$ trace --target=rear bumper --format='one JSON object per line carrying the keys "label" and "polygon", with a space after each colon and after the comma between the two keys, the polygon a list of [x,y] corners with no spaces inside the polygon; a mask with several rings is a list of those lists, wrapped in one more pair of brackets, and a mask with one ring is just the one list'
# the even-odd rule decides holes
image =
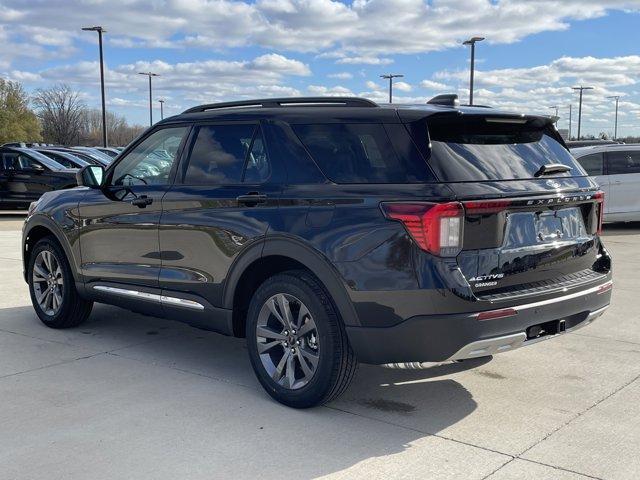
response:
{"label": "rear bumper", "polygon": [[[609,305],[611,297],[611,279],[584,290],[548,299],[510,306],[516,313],[509,317],[478,320],[478,312],[448,315],[424,315],[416,316],[391,327],[347,327],[347,332],[352,346],[359,360],[364,363],[379,364],[400,362],[457,360],[485,356],[508,351],[582,327],[592,322],[601,315]],[[558,322],[558,331],[534,338],[527,335],[528,328],[543,324],[552,324]]]}

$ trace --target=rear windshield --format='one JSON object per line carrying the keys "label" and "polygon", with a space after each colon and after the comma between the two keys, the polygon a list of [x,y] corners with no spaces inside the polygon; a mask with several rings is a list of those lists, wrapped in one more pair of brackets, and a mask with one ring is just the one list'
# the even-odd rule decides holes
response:
{"label": "rear windshield", "polygon": [[554,173],[553,176],[581,176],[586,174],[568,151],[543,128],[518,124],[490,123],[482,118],[468,121],[438,121],[430,123],[428,127],[423,123],[421,132],[414,127],[414,134],[423,135],[430,140],[429,164],[439,178],[443,181],[455,182],[524,179],[534,178],[544,164],[564,164],[572,169],[567,172]]}
{"label": "rear windshield", "polygon": [[292,125],[293,129],[326,177],[337,183],[421,183],[434,181],[434,177],[420,153],[403,125],[361,124],[334,124]]}

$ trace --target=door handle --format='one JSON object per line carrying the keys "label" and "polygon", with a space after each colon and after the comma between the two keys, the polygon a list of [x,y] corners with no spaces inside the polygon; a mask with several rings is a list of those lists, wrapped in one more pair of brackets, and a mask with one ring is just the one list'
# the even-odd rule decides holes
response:
{"label": "door handle", "polygon": [[622,182],[619,180],[615,180],[617,181],[614,181],[615,186],[616,185],[620,185]]}
{"label": "door handle", "polygon": [[153,204],[153,199],[145,195],[142,195],[130,201],[131,205],[137,206],[140,208],[144,208],[149,205]]}
{"label": "door handle", "polygon": [[266,203],[268,197],[264,194],[260,194],[257,192],[251,192],[245,195],[241,195],[236,198],[239,204],[242,204],[248,206],[254,206],[259,204]]}

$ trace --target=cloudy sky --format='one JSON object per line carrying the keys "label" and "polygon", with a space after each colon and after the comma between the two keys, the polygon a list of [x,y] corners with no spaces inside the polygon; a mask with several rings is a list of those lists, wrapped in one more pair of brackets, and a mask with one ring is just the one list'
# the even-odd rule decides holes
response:
{"label": "cloudy sky", "polygon": [[423,102],[437,93],[456,93],[467,99],[469,51],[459,43],[473,34],[488,37],[477,47],[476,103],[546,114],[555,113],[549,106],[560,105],[561,128],[567,125],[569,103],[574,104],[574,130],[577,113],[577,96],[570,87],[582,84],[596,87],[585,94],[583,129],[585,133],[613,132],[613,101],[605,97],[620,94],[619,136],[640,133],[640,0],[255,0],[0,0],[0,76],[22,82],[30,90],[64,81],[82,92],[88,105],[99,106],[99,85],[96,33],[80,31],[83,26],[101,24],[108,30],[105,39],[108,108],[139,124],[148,123],[147,80],[136,72],[149,70],[162,75],[155,80],[154,99],[165,98],[165,115],[175,114],[195,104],[244,98],[301,95],[358,95],[386,102],[387,86],[378,76],[384,73],[403,73],[405,77],[395,84],[395,102]]}

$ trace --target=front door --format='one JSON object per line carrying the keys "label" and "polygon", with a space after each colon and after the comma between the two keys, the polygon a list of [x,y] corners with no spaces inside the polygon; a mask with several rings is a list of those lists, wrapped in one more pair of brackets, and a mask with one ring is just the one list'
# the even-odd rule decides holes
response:
{"label": "front door", "polygon": [[189,127],[179,126],[156,129],[126,152],[107,173],[105,188],[89,190],[81,202],[79,210],[82,224],[79,234],[82,260],[82,271],[88,288],[104,289],[104,283],[113,283],[152,287],[157,287],[160,264],[158,237],[158,227],[161,211],[161,200],[173,180],[176,163]]}

